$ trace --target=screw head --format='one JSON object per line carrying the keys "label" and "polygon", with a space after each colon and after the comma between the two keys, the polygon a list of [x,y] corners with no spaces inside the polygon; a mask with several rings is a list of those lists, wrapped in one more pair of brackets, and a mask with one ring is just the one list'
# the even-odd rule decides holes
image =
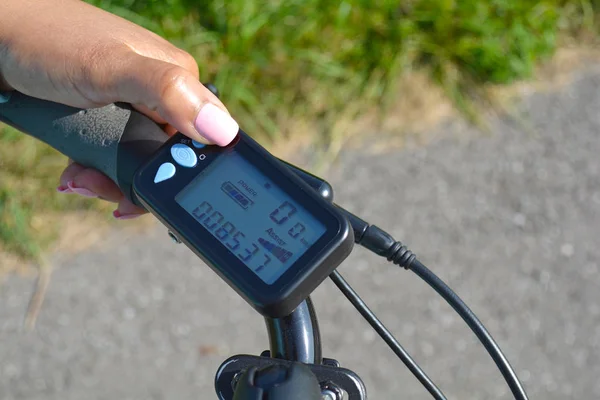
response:
{"label": "screw head", "polygon": [[169,236],[174,243],[178,244],[182,243],[181,242],[174,233],[169,230],[168,233]]}
{"label": "screw head", "polygon": [[337,394],[332,391],[328,389],[321,391],[322,396],[322,400],[340,400],[337,395]]}
{"label": "screw head", "polygon": [[331,382],[327,382],[321,385],[321,394],[323,400],[348,400],[347,394],[344,390],[339,387]]}

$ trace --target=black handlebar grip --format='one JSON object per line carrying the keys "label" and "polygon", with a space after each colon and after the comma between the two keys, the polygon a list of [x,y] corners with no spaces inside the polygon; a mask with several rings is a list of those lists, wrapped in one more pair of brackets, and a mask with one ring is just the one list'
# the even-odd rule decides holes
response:
{"label": "black handlebar grip", "polygon": [[139,205],[131,188],[134,174],[140,165],[156,152],[168,137],[156,123],[144,115],[132,109],[129,105],[121,103],[111,104],[105,107],[85,110],[30,97],[18,92],[9,92],[8,101],[0,102],[0,120],[23,132],[43,141],[80,164],[97,169],[113,180],[130,200]]}

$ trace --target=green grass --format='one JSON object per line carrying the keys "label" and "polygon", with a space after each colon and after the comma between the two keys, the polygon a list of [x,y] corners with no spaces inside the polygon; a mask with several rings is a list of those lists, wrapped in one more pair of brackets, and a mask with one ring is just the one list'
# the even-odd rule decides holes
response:
{"label": "green grass", "polygon": [[[94,4],[150,29],[191,53],[198,60],[202,80],[215,83],[222,93],[224,101],[245,130],[266,141],[275,141],[293,136],[290,121],[304,120],[313,121],[319,137],[326,142],[329,138],[329,126],[352,107],[353,113],[375,108],[385,112],[387,104],[397,96],[395,83],[408,71],[421,68],[429,71],[432,81],[440,85],[459,108],[472,117],[477,114],[472,101],[485,83],[507,83],[530,77],[537,64],[553,55],[560,36],[578,34],[583,30],[596,36],[596,21],[600,4],[598,0],[531,1],[527,0],[431,0],[391,1],[348,0],[337,2],[326,0],[88,0]],[[25,257],[37,257],[51,239],[53,229],[35,227],[36,215],[64,210],[97,207],[98,203],[53,193],[65,159],[44,146],[5,128],[0,134],[0,239],[2,248]],[[17,148],[27,153],[24,158]]]}
{"label": "green grass", "polygon": [[61,171],[66,165],[66,158],[47,146],[10,128],[0,126],[0,249],[24,258],[38,258],[45,247],[52,243],[61,228],[60,221],[54,217],[57,213],[75,210],[106,209],[107,205],[97,201],[91,201],[71,195],[67,196],[55,193]]}

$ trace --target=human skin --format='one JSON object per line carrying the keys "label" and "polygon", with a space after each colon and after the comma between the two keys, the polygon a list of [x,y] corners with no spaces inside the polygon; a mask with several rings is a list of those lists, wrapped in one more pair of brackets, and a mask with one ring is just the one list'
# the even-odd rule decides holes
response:
{"label": "human skin", "polygon": [[[78,0],[0,0],[0,91],[16,90],[30,96],[81,108],[99,107],[116,102],[129,103],[164,127],[165,134],[171,135],[178,131],[197,141],[225,146],[230,143],[239,130],[238,125],[218,98],[200,83],[197,62],[192,56],[151,32],[128,21]],[[117,203],[114,218],[129,219],[142,215],[145,211],[131,203],[110,179],[98,171],[70,161],[61,176],[57,190],[62,193],[75,193],[89,197],[97,197]]]}

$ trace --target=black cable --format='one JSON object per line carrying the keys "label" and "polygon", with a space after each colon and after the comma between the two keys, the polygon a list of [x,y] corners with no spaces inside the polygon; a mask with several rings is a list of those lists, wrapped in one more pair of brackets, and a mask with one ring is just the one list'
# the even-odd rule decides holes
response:
{"label": "black cable", "polygon": [[461,317],[476,335],[494,361],[504,377],[516,400],[528,400],[527,394],[512,367],[493,338],[476,316],[451,288],[447,286],[444,282],[419,261],[417,260],[416,255],[400,242],[395,240],[391,235],[375,225],[370,224],[344,209],[338,206],[339,210],[346,216],[352,225],[355,235],[355,243],[359,244],[371,251],[385,258],[389,261],[403,268],[411,270],[436,290]]}
{"label": "black cable", "polygon": [[414,259],[409,268],[426,282],[439,294],[445,299],[448,303],[462,318],[476,335],[484,346],[500,370],[511,390],[515,398],[519,400],[528,400],[527,395],[515,372],[498,345],[484,326],[476,316],[455,292],[438,277],[417,259]]}
{"label": "black cable", "polygon": [[360,297],[336,270],[329,276],[334,283],[358,311],[380,336],[413,374],[436,400],[446,400],[445,396],[440,390],[412,358],[391,333],[368,307],[364,301]]}

